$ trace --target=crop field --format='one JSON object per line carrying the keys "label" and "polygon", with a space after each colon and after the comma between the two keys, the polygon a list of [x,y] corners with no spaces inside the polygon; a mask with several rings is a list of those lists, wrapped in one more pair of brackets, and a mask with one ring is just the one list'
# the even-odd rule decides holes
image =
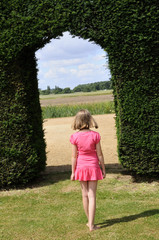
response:
{"label": "crop field", "polygon": [[43,118],[44,119],[50,118],[67,117],[73,116],[81,109],[87,109],[94,115],[103,114],[114,113],[114,103],[113,99],[112,90],[107,90],[105,91],[88,92],[84,93],[85,92],[66,94],[56,94],[44,95],[40,95],[40,103],[42,108]]}
{"label": "crop field", "polygon": [[44,95],[40,95],[40,102],[42,107],[49,106],[65,104],[75,104],[88,103],[92,103],[108,101],[113,101],[113,99],[112,90],[108,90],[104,91],[100,91],[83,93],[84,92],[79,93],[65,94],[56,94]]}
{"label": "crop field", "polygon": [[93,115],[103,114],[114,113],[114,102],[110,101],[112,102],[101,102],[76,104],[66,104],[50,106],[42,107],[43,120],[44,119],[51,118],[66,117],[75,116],[78,111],[82,109],[87,109]]}
{"label": "crop field", "polygon": [[63,94],[54,94],[44,95],[40,95],[40,98],[43,99],[48,99],[63,98],[73,97],[84,96],[92,96],[107,95],[111,95],[113,92],[113,90],[98,90],[100,91],[82,92],[78,92]]}

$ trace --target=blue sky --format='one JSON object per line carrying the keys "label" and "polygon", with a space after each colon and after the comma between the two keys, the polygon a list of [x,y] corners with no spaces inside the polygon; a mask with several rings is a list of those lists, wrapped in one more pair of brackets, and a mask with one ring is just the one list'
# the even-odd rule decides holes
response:
{"label": "blue sky", "polygon": [[42,49],[41,49],[36,52],[36,56],[38,60],[38,70],[39,88],[43,90],[50,86],[50,88],[54,88],[56,86],[63,88],[68,87],[72,89],[79,84],[83,84],[96,82],[101,81],[109,81],[111,76],[108,67],[108,63],[107,59],[106,52],[99,46],[94,43],[82,39],[77,37],[73,38],[69,33],[70,32],[65,32],[60,39],[54,39]]}

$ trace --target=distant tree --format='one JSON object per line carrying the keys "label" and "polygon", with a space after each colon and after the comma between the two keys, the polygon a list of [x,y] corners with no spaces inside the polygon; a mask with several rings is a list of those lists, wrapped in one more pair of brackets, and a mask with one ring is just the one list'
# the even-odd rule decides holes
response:
{"label": "distant tree", "polygon": [[42,95],[48,95],[47,90],[41,90],[40,93]]}
{"label": "distant tree", "polygon": [[88,85],[90,84],[87,84],[83,86],[83,92],[90,92],[91,90],[90,86]]}
{"label": "distant tree", "polygon": [[71,89],[68,87],[66,88],[64,88],[62,92],[63,93],[71,93]]}
{"label": "distant tree", "polygon": [[57,94],[67,93],[76,92],[88,92],[102,90],[108,89],[112,89],[112,85],[111,81],[101,81],[103,82],[98,82],[85,84],[81,84],[77,86],[72,90],[68,87],[67,87],[63,89],[57,86],[56,85],[54,89],[49,88],[51,87],[49,86],[48,85],[46,90],[43,90],[39,89],[39,93],[42,95],[47,95],[52,93]]}
{"label": "distant tree", "polygon": [[75,87],[72,91],[75,92],[86,92],[95,91],[107,89],[112,89],[111,81],[101,81],[103,82],[98,82],[86,84],[82,84]]}
{"label": "distant tree", "polygon": [[51,89],[50,86],[47,86],[47,91],[46,89],[47,94],[50,94],[51,93]]}
{"label": "distant tree", "polygon": [[82,90],[82,89],[81,85],[76,86],[73,90],[73,92],[81,92]]}
{"label": "distant tree", "polygon": [[54,94],[58,94],[62,93],[63,89],[57,86],[55,86],[55,88],[53,92]]}

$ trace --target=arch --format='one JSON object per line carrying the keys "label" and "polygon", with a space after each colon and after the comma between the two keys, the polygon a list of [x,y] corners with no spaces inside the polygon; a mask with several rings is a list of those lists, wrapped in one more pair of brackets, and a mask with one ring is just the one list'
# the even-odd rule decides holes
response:
{"label": "arch", "polygon": [[39,85],[40,92],[49,87],[53,89],[57,86],[63,89],[68,87],[72,89],[76,87],[80,84],[86,84],[94,82],[103,81],[110,81],[111,76],[110,71],[108,67],[108,57],[106,52],[98,45],[93,42],[88,41],[78,37],[74,37],[68,32],[64,32],[62,37],[57,38],[59,39],[53,39],[41,49],[36,52],[36,56],[38,65],[38,69],[41,69],[38,73]]}
{"label": "arch", "polygon": [[0,178],[1,186],[14,185],[21,183],[25,184],[36,176],[39,172],[45,168],[45,142],[43,136],[41,112],[39,101],[37,82],[37,71],[36,66],[35,51],[42,47],[52,39],[62,35],[63,32],[68,31],[73,35],[88,39],[95,42],[108,52],[110,69],[112,74],[115,100],[117,133],[118,139],[118,148],[119,158],[124,167],[136,173],[143,174],[159,173],[159,133],[159,102],[158,93],[159,87],[157,78],[158,74],[158,55],[156,51],[158,47],[157,31],[158,32],[157,0],[140,1],[134,0],[121,0],[117,1],[111,0],[42,0],[35,1],[27,0],[6,0],[0,2],[1,24],[0,63],[1,74],[0,89],[1,101],[0,138],[1,142],[0,161]]}

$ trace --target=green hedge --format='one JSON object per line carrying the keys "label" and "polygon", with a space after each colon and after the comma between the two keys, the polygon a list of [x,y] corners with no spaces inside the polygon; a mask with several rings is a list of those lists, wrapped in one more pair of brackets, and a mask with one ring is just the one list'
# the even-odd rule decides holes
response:
{"label": "green hedge", "polygon": [[120,41],[112,43],[113,51],[110,50],[110,66],[113,76],[113,80],[117,120],[118,150],[120,160],[124,167],[137,174],[157,175],[159,172],[159,94],[159,87],[158,80],[159,72],[158,63],[159,61],[157,52],[159,40],[158,37],[159,29],[159,25],[157,9],[157,1],[126,1],[117,6],[124,11],[124,20],[122,15],[116,19],[116,34],[120,34]]}
{"label": "green hedge", "polygon": [[74,17],[72,20],[73,30],[71,27],[71,32],[84,38],[89,38],[104,48],[107,52],[109,56],[109,66],[111,71],[115,101],[116,120],[118,143],[118,150],[119,158],[123,166],[129,170],[137,174],[145,174],[150,175],[159,173],[159,86],[158,82],[159,70],[158,66],[159,58],[158,52],[159,48],[159,21],[158,0],[140,1],[128,0],[110,1],[106,1],[76,1],[76,8],[73,5],[72,12],[74,7],[79,13],[78,3],[83,10],[78,19],[76,17],[76,11],[74,11]]}
{"label": "green hedge", "polygon": [[38,91],[34,91],[37,89],[37,81],[36,74],[37,76],[35,53],[31,49],[27,49],[15,59],[17,60],[9,64],[5,74],[5,82],[1,81],[1,100],[0,117],[1,115],[0,124],[0,163],[0,187],[5,187],[10,185],[15,186],[19,184],[24,185],[36,176],[40,171],[44,170],[46,157],[45,150],[45,141],[43,140],[42,119],[41,109],[40,108]]}
{"label": "green hedge", "polygon": [[117,129],[119,158],[124,167],[138,174],[158,174],[159,170],[159,111],[158,56],[158,31],[159,27],[158,10],[158,0],[115,0],[39,0],[35,1],[29,0],[1,0],[0,5],[0,91],[1,103],[0,110],[0,186],[16,185],[20,183],[24,184],[34,178],[44,168],[46,159],[45,154],[45,143],[43,136],[41,113],[38,96],[37,78],[35,52],[41,48],[53,38],[61,36],[64,31],[70,31],[74,36],[78,36],[96,43],[106,50],[109,56],[109,63],[112,76],[115,100],[116,121]]}

